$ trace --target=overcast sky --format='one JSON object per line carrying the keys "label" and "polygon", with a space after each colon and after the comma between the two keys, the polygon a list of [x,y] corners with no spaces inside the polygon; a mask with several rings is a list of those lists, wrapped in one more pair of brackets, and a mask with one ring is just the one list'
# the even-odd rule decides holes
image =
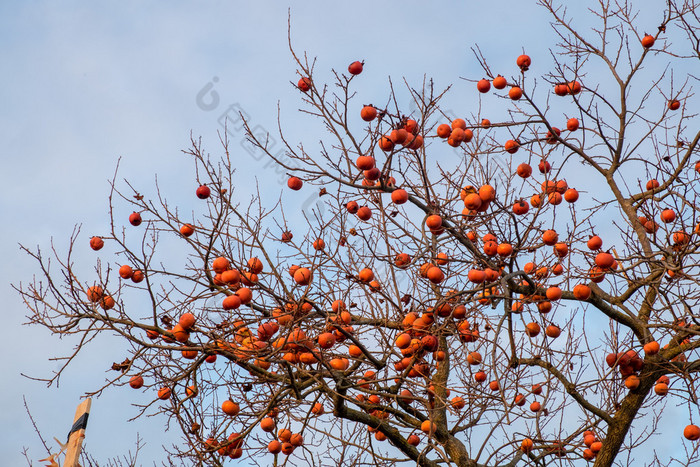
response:
{"label": "overcast sky", "polygon": [[[66,373],[58,389],[21,377],[20,373],[46,378],[57,365],[48,359],[71,349],[39,327],[22,326],[26,310],[10,284],[31,279],[38,266],[19,250],[18,243],[48,251],[51,239],[64,252],[75,224],[83,225],[80,240],[85,247],[75,258],[94,265],[94,256],[87,248],[88,237],[106,231],[108,183],[121,157],[120,178],[126,178],[149,195],[154,194],[154,177],[157,173],[162,189],[189,206],[195,186],[191,161],[180,152],[189,146],[190,133],[201,138],[207,151],[218,152],[219,119],[231,106],[246,113],[255,125],[275,131],[278,102],[284,123],[294,135],[305,130],[295,119],[300,103],[298,93],[289,82],[298,80],[287,45],[287,4],[275,1],[239,2],[111,2],[30,2],[0,2],[0,124],[2,169],[0,173],[0,212],[4,217],[0,289],[5,320],[3,346],[0,422],[4,428],[0,443],[4,465],[24,465],[21,447],[26,446],[34,463],[45,455],[22,404],[23,394],[42,433],[55,449],[54,435],[64,441],[81,394],[100,387],[112,363],[128,356],[115,350],[119,344],[107,339],[92,346]],[[489,3],[460,2],[435,4],[418,1],[298,2],[291,6],[292,36],[295,48],[317,58],[318,75],[328,77],[331,67],[343,71],[352,60],[365,60],[361,102],[385,102],[389,76],[419,85],[424,75],[435,78],[438,87],[455,84],[452,101],[458,110],[467,114],[463,77],[480,78],[482,74],[469,48],[479,43],[495,69],[513,69],[514,58],[525,50],[533,57],[536,73],[544,73],[553,41],[546,17],[533,0],[507,0],[498,11]],[[137,431],[149,442],[139,458],[145,465],[161,459],[162,418],[126,422],[138,412],[129,403],[148,401],[141,393],[119,387],[94,400],[86,444],[99,460],[121,455],[134,447]],[[267,177],[263,189],[278,195],[281,188],[272,169],[266,169],[241,147],[237,148],[241,193],[252,193],[254,175]],[[241,144],[240,133],[231,135],[234,144]],[[300,196],[289,201],[300,205],[307,201]]]}

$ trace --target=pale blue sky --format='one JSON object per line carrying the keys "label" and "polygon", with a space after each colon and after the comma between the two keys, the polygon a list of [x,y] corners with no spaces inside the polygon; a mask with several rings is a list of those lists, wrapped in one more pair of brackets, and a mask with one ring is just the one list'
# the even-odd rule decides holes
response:
{"label": "pale blue sky", "polygon": [[[289,81],[296,82],[295,67],[287,48],[287,9],[290,4],[295,49],[317,59],[318,76],[328,78],[332,67],[342,71],[355,59],[367,61],[360,89],[363,102],[384,102],[388,93],[387,77],[419,84],[424,74],[435,79],[438,89],[455,83],[452,100],[457,112],[469,113],[475,95],[459,77],[480,78],[482,74],[469,48],[479,43],[495,69],[512,70],[514,58],[525,50],[534,57],[533,72],[544,73],[553,39],[545,16],[535,1],[507,0],[499,12],[487,5],[431,5],[417,1],[391,2],[244,2],[116,2],[0,2],[0,125],[1,131],[0,212],[5,218],[1,257],[0,295],[4,298],[5,331],[0,422],[5,428],[0,444],[4,465],[24,465],[21,448],[27,445],[33,462],[45,456],[21,403],[24,394],[44,437],[64,439],[81,393],[100,387],[112,362],[124,359],[115,340],[96,345],[67,371],[58,390],[21,377],[19,372],[46,377],[56,365],[47,359],[71,348],[37,327],[20,326],[26,310],[8,283],[29,280],[37,266],[19,251],[18,243],[49,250],[51,236],[59,249],[65,251],[74,224],[82,224],[82,242],[106,229],[108,182],[121,156],[120,174],[152,196],[154,175],[158,174],[162,189],[185,210],[192,210],[192,164],[180,151],[188,147],[190,131],[213,153],[218,152],[218,118],[229,104],[239,104],[254,124],[275,131],[278,101],[289,133],[313,140],[296,114],[300,97]],[[140,458],[145,465],[161,459],[162,418],[125,422],[137,413],[129,402],[149,400],[145,395],[122,387],[94,400],[86,444],[99,460],[121,455],[134,446],[137,430],[148,443]],[[252,176],[274,176],[239,149],[240,193],[252,193]],[[196,94],[215,77],[220,104],[209,112],[196,106]],[[76,260],[93,265],[94,255],[87,249],[76,253]],[[272,182],[265,187],[273,197],[282,189]],[[288,195],[291,205],[304,203],[304,196]]]}

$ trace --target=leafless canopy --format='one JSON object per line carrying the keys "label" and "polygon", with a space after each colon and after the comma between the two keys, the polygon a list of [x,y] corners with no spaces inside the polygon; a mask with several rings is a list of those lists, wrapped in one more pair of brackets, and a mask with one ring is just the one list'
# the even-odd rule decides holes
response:
{"label": "leafless canopy", "polygon": [[[289,48],[298,66],[302,111],[316,121],[319,141],[311,147],[289,141],[280,129],[286,152],[271,152],[268,141],[247,127],[249,141],[302,183],[302,190],[318,193],[318,203],[302,212],[285,210],[282,202],[266,204],[263,192],[247,205],[237,201],[229,142],[222,136],[222,157],[210,158],[195,138],[187,153],[196,163],[196,180],[212,191],[195,218],[183,216],[161,196],[148,201],[132,185],[113,182],[109,205],[112,229],[102,237],[107,246],[91,273],[73,263],[74,250],[88,247],[76,229],[67,252],[25,249],[39,266],[39,279],[17,287],[30,311],[28,321],[79,340],[71,359],[103,334],[118,334],[132,349],[96,394],[140,376],[153,399],[140,413],[158,413],[181,428],[184,442],[170,456],[213,466],[240,455],[262,465],[436,465],[479,466],[577,464],[585,458],[601,466],[615,463],[689,465],[699,460],[697,444],[686,441],[686,452],[659,458],[641,458],[639,447],[650,438],[668,400],[687,407],[688,419],[678,430],[698,419],[696,392],[700,319],[700,227],[697,213],[699,124],[694,87],[700,54],[698,5],[690,0],[654,2],[659,23],[645,31],[631,2],[600,1],[589,9],[593,28],[581,30],[563,7],[541,0],[540,5],[550,12],[558,43],[551,50],[554,66],[547,75],[534,78],[525,59],[503,74],[505,89],[494,89],[499,75],[478,48],[473,49],[504,117],[489,122],[483,108],[456,119],[463,110],[450,102],[450,90],[435,90],[432,82],[404,83],[413,100],[410,110],[401,108],[390,81],[385,102],[373,104],[378,117],[363,122],[353,85],[364,77],[340,70],[329,84],[315,79],[313,61]],[[130,203],[145,221],[136,230],[112,214],[116,203]],[[240,407],[238,415],[225,414],[221,406],[229,399]],[[455,84],[477,92],[478,75]],[[277,439],[288,453],[271,454]],[[597,234],[603,247],[588,244]]]}

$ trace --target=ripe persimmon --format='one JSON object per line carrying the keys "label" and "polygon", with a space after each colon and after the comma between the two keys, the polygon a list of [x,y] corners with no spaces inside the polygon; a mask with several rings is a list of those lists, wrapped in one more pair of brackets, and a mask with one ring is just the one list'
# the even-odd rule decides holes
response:
{"label": "ripe persimmon", "polygon": [[678,245],[681,246],[685,245],[689,242],[690,238],[688,234],[686,232],[682,231],[677,231],[672,234],[672,240],[674,245]]}
{"label": "ripe persimmon", "polygon": [[176,324],[170,331],[178,342],[184,343],[185,341],[186,343],[189,338],[189,332],[185,329],[179,324]]}
{"label": "ripe persimmon", "polygon": [[357,210],[357,214],[356,214],[358,218],[364,221],[366,221],[370,219],[372,215],[372,212],[370,208],[366,206],[362,206]]}
{"label": "ripe persimmon", "polygon": [[560,205],[563,200],[563,198],[561,194],[557,192],[553,192],[555,193],[550,193],[547,198],[549,203],[553,205]]}
{"label": "ripe persimmon", "polygon": [[470,269],[467,276],[469,281],[477,284],[482,283],[486,280],[486,274],[483,270],[477,269]]}
{"label": "ripe persimmon", "polygon": [[444,280],[445,276],[441,269],[436,266],[432,266],[434,267],[429,268],[427,272],[427,277],[432,283],[437,284],[441,283]]}
{"label": "ripe persimmon", "polygon": [[190,224],[183,224],[180,228],[180,232],[183,236],[187,237],[191,236],[194,232],[195,231],[194,227]]}
{"label": "ripe persimmon", "polygon": [[434,215],[430,215],[426,218],[425,223],[428,228],[432,230],[439,229],[442,225],[442,219],[439,215],[433,214]]}
{"label": "ripe persimmon", "polygon": [[277,436],[280,441],[283,442],[289,442],[293,433],[290,430],[286,428],[281,428],[283,429],[278,430]]}
{"label": "ripe persimmon", "polygon": [[640,385],[640,381],[639,377],[633,374],[626,378],[624,383],[627,388],[631,390],[637,389]]}
{"label": "ripe persimmon", "polygon": [[194,325],[195,321],[195,316],[191,313],[187,312],[182,314],[178,322],[178,323],[183,329],[188,330]]}
{"label": "ripe persimmon", "polygon": [[473,136],[473,131],[470,129],[465,129],[464,132],[464,136],[463,141],[468,143],[469,142],[472,140]]}
{"label": "ripe persimmon", "polygon": [[338,357],[330,360],[329,364],[334,370],[343,371],[347,370],[349,366],[349,360],[346,358],[342,357]]}
{"label": "ripe persimmon", "polygon": [[463,397],[459,396],[456,396],[452,398],[450,402],[452,407],[457,410],[461,410],[462,409],[466,406],[466,402]]}
{"label": "ripe persimmon", "polygon": [[490,185],[486,184],[481,186],[478,191],[478,195],[483,202],[493,202],[496,198],[496,193],[494,188]]}
{"label": "ripe persimmon", "polygon": [[297,191],[301,189],[303,185],[302,181],[299,177],[293,176],[288,179],[287,184],[289,188],[295,191]]}
{"label": "ripe persimmon", "polygon": [[394,143],[390,138],[386,136],[383,136],[379,139],[378,144],[379,148],[386,152],[390,152],[392,151],[394,147]]}
{"label": "ripe persimmon", "polygon": [[552,309],[552,305],[550,301],[542,301],[537,304],[538,311],[543,314],[549,313]]}
{"label": "ripe persimmon", "polygon": [[348,67],[348,72],[353,75],[357,75],[361,73],[363,70],[363,62],[357,61],[353,61]]}
{"label": "ripe persimmon", "polygon": [[676,214],[673,209],[668,208],[663,210],[662,209],[660,216],[661,220],[665,223],[669,223],[673,222],[676,218]]}
{"label": "ripe persimmon", "polygon": [[590,250],[595,251],[599,250],[602,246],[603,243],[601,237],[597,236],[599,235],[593,235],[595,236],[591,236],[587,243],[587,246]]}
{"label": "ripe persimmon", "polygon": [[444,139],[447,138],[451,135],[452,129],[450,125],[443,123],[444,124],[440,124],[437,128],[437,136]]}
{"label": "ripe persimmon", "polygon": [[554,246],[553,248],[554,252],[557,257],[562,258],[566,257],[568,253],[568,246],[566,243],[562,242],[557,242]]}
{"label": "ripe persimmon", "polygon": [[[455,127],[457,128],[453,128],[447,140],[451,140],[460,143],[466,139],[466,135],[465,130],[459,127]],[[458,119],[456,120],[460,120],[462,119]]]}
{"label": "ripe persimmon", "polygon": [[568,92],[569,94],[574,95],[578,94],[581,92],[582,88],[581,83],[577,81],[572,81],[567,84]]}
{"label": "ripe persimmon", "polygon": [[516,60],[516,65],[522,69],[520,70],[526,71],[531,64],[531,58],[527,55],[522,55],[518,56]]}
{"label": "ripe persimmon", "polygon": [[529,204],[524,201],[522,199],[515,202],[512,208],[513,213],[517,215],[526,215],[529,210]]}
{"label": "ripe persimmon", "polygon": [[555,94],[559,96],[566,96],[569,92],[568,85],[565,83],[560,83],[555,85],[554,90]]}
{"label": "ripe persimmon", "polygon": [[438,252],[436,256],[435,257],[435,261],[437,265],[446,265],[449,263],[450,259],[448,255],[446,253],[442,252]]}
{"label": "ripe persimmon", "polygon": [[558,141],[557,137],[559,137],[561,133],[560,129],[556,127],[552,127],[552,131],[547,131],[547,132],[545,136],[545,141],[549,144],[556,144]]}
{"label": "ripe persimmon", "polygon": [[560,299],[562,295],[562,289],[557,286],[550,286],[546,291],[546,295],[547,299],[552,301],[556,301]]}
{"label": "ripe persimmon", "polygon": [[477,82],[477,90],[482,93],[486,93],[490,90],[491,86],[491,84],[489,80],[485,79],[482,79]]}
{"label": "ripe persimmon", "polygon": [[352,344],[348,346],[348,353],[351,357],[356,358],[358,358],[363,355],[363,353],[360,347],[356,345]]}
{"label": "ripe persimmon", "polygon": [[686,426],[683,433],[685,438],[689,440],[694,441],[700,439],[700,428],[696,425],[691,424],[691,425]]}
{"label": "ripe persimmon", "polygon": [[502,89],[506,87],[507,85],[507,81],[503,76],[499,75],[498,76],[494,78],[492,82],[495,89]]}
{"label": "ripe persimmon", "polygon": [[89,301],[95,303],[99,302],[102,298],[104,294],[104,292],[101,286],[97,285],[96,286],[92,286],[87,289],[86,293]]}
{"label": "ripe persimmon", "polygon": [[407,191],[403,189],[399,188],[394,190],[391,194],[391,198],[392,202],[398,205],[404,204],[408,201],[409,195]]}
{"label": "ripe persimmon", "polygon": [[100,301],[100,305],[103,309],[108,310],[112,308],[116,305],[114,298],[110,295],[104,294],[106,295],[103,295]]}
{"label": "ripe persimmon", "polygon": [[364,268],[359,272],[358,277],[358,279],[362,282],[367,283],[371,282],[374,278],[374,274],[372,270],[368,268]]}
{"label": "ripe persimmon", "polygon": [[484,244],[483,249],[485,253],[489,256],[496,256],[498,253],[498,244],[494,241],[489,241],[485,243]]}
{"label": "ripe persimmon", "polygon": [[535,337],[540,334],[541,328],[538,324],[534,322],[531,322],[526,325],[526,333],[527,333],[529,337]]}
{"label": "ripe persimmon", "polygon": [[506,257],[511,255],[513,251],[513,246],[509,243],[502,243],[498,245],[497,250],[498,255],[502,257]]}
{"label": "ripe persimmon", "polygon": [[133,389],[138,389],[142,387],[144,383],[143,377],[139,375],[136,375],[131,377],[129,383],[130,387],[135,388]]}
{"label": "ripe persimmon", "polygon": [[395,345],[400,349],[404,349],[409,347],[411,343],[411,335],[408,333],[402,333],[397,337],[395,341]]}
{"label": "ripe persimmon", "polygon": [[518,151],[520,145],[517,141],[513,140],[508,140],[504,145],[504,147],[505,151],[511,154],[513,154]]}
{"label": "ripe persimmon", "polygon": [[521,88],[517,86],[514,86],[510,89],[508,94],[511,100],[518,100],[522,97],[523,93]]}
{"label": "ripe persimmon", "polygon": [[421,431],[427,434],[431,434],[435,432],[436,428],[436,426],[432,421],[428,420],[424,420],[421,424]]}
{"label": "ripe persimmon", "polygon": [[206,184],[202,184],[197,188],[195,193],[198,198],[201,199],[208,199],[211,193],[211,190]]}
{"label": "ripe persimmon", "polygon": [[607,252],[601,252],[596,255],[595,260],[597,266],[603,269],[610,269],[614,263],[615,259],[614,259],[613,255]]}
{"label": "ripe persimmon", "polygon": [[95,236],[91,238],[89,243],[91,248],[96,251],[100,250],[104,246],[104,242],[103,239],[97,236]]}
{"label": "ripe persimmon", "polygon": [[188,359],[195,359],[197,356],[198,352],[195,350],[182,350],[182,352],[181,353],[183,358]]}
{"label": "ripe persimmon", "polygon": [[584,284],[579,284],[574,287],[573,292],[574,296],[579,300],[586,300],[590,297],[592,292],[591,291],[590,287]]}
{"label": "ripe persimmon", "polygon": [[660,345],[659,343],[655,341],[651,341],[651,342],[646,343],[643,347],[645,354],[650,356],[653,355],[657,354],[660,350]]}
{"label": "ripe persimmon", "polygon": [[229,269],[230,265],[230,264],[229,260],[224,257],[218,257],[213,260],[212,265],[212,269],[215,273],[219,274],[223,272],[228,269]]}
{"label": "ripe persimmon", "polygon": [[464,203],[466,208],[470,210],[477,210],[481,207],[483,202],[478,193],[469,193],[464,199]]}
{"label": "ripe persimmon", "polygon": [[[522,178],[527,178],[531,176],[532,172],[532,168],[529,164],[525,163],[520,163],[522,164],[519,164],[516,171],[517,175],[521,177]],[[506,150],[508,151],[507,147]]]}
{"label": "ripe persimmon", "polygon": [[549,229],[542,234],[542,240],[545,245],[553,246],[558,240],[558,235],[555,230]]}
{"label": "ripe persimmon", "polygon": [[367,105],[362,108],[360,113],[362,120],[369,122],[369,121],[373,121],[377,116],[377,109],[371,105]]}
{"label": "ripe persimmon", "polygon": [[477,365],[481,364],[483,360],[482,356],[479,352],[473,351],[474,352],[470,352],[467,356],[467,362],[471,365]]}
{"label": "ripe persimmon", "polygon": [[142,222],[142,218],[139,212],[133,212],[129,217],[129,221],[131,225],[135,226],[139,226]]}
{"label": "ripe persimmon", "polygon": [[451,127],[453,130],[458,129],[464,130],[467,128],[467,124],[465,120],[461,118],[455,118],[451,123]]}
{"label": "ripe persimmon", "polygon": [[375,160],[373,156],[362,155],[357,158],[355,163],[358,169],[363,170],[368,170],[375,167]]}
{"label": "ripe persimmon", "polygon": [[573,203],[577,201],[579,197],[579,194],[577,190],[573,188],[570,188],[565,191],[563,196],[566,201],[570,203]]}
{"label": "ripe persimmon", "polygon": [[234,294],[235,295],[230,295],[224,298],[223,303],[222,301],[222,306],[224,310],[234,310],[240,307],[242,303],[240,297]]}
{"label": "ripe persimmon", "polygon": [[402,128],[398,128],[391,131],[389,135],[389,139],[395,144],[403,144],[409,136],[408,132]]}
{"label": "ripe persimmon", "polygon": [[298,89],[302,91],[303,92],[307,92],[311,89],[311,85],[312,83],[310,78],[306,77],[301,77],[303,78],[300,78],[297,84]]}
{"label": "ripe persimmon", "polygon": [[268,451],[269,452],[273,454],[277,454],[281,452],[282,448],[282,443],[281,443],[277,440],[274,440],[270,441],[267,447]]}
{"label": "ripe persimmon", "polygon": [[291,455],[295,449],[295,446],[288,442],[284,442],[286,443],[282,443],[281,450],[282,454],[286,455],[287,456]]}
{"label": "ripe persimmon", "polygon": [[305,286],[311,283],[313,277],[313,273],[310,269],[305,267],[301,267],[295,271],[294,275],[294,279],[296,283],[300,285]]}
{"label": "ripe persimmon", "polygon": [[662,397],[668,394],[669,388],[668,384],[664,383],[656,383],[654,387],[654,393]]}

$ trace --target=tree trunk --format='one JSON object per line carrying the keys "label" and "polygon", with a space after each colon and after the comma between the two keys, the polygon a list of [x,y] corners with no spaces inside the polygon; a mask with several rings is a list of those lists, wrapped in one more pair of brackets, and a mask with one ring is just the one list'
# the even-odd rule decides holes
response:
{"label": "tree trunk", "polygon": [[612,423],[608,428],[602,448],[596,457],[594,467],[607,467],[613,465],[626,436],[644,401],[655,383],[655,375],[649,374],[641,378],[640,386],[635,390],[630,392],[623,400],[620,409],[616,412]]}

